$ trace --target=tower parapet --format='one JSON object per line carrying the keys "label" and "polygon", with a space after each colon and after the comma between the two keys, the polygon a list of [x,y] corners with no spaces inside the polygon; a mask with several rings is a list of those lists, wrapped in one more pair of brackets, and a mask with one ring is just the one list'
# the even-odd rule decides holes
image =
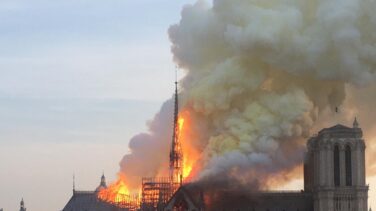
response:
{"label": "tower parapet", "polygon": [[315,136],[309,139],[307,146],[308,150],[306,156],[304,167],[304,182],[305,190],[314,193],[314,211],[322,211],[335,210],[333,211],[348,210],[367,211],[368,186],[365,181],[365,142],[363,138],[363,133],[356,119],[354,119],[353,128],[338,124],[332,127],[323,129]]}

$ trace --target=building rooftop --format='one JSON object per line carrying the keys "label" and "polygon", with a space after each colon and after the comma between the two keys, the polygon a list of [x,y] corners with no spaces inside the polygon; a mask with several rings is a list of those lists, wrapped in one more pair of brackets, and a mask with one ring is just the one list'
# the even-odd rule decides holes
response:
{"label": "building rooftop", "polygon": [[322,129],[318,134],[317,137],[322,138],[362,138],[363,134],[363,133],[360,127],[359,129],[359,124],[356,118],[355,119],[353,123],[353,127],[349,127],[341,124],[338,124],[334,126],[327,128]]}

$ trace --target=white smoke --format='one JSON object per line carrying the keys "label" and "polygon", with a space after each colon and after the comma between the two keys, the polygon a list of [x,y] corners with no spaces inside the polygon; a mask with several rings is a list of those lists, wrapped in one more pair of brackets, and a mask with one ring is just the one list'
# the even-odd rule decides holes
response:
{"label": "white smoke", "polygon": [[[195,134],[195,139],[190,141],[201,153],[199,178],[203,179],[223,177],[243,182],[255,178],[266,183],[268,179],[293,168],[301,163],[305,144],[303,140],[309,136],[318,119],[322,118],[324,111],[333,110],[344,102],[347,94],[345,87],[350,84],[357,86],[373,83],[375,78],[376,56],[376,0],[313,0],[309,1],[295,0],[214,0],[212,4],[199,0],[196,4],[183,7],[181,22],[172,26],[169,31],[175,61],[187,74],[182,83],[183,110],[188,111],[192,119],[192,130]],[[150,143],[162,143],[162,153],[168,152],[169,136],[156,134],[169,134],[165,127],[152,129],[147,141],[140,139],[139,150],[132,150],[132,154],[125,157],[122,162],[123,171],[132,176],[142,176],[143,171],[126,171],[127,166],[132,166],[131,162],[141,163],[129,158],[143,157],[139,152],[151,150]],[[165,163],[159,154],[148,157],[154,162]],[[171,126],[170,121],[163,117],[164,123],[157,118],[153,123]],[[167,115],[163,111],[159,116]]]}
{"label": "white smoke", "polygon": [[124,178],[131,189],[136,189],[140,186],[142,177],[153,177],[167,169],[165,165],[168,161],[168,157],[170,142],[172,135],[173,113],[173,101],[168,99],[162,106],[160,111],[148,125],[150,129],[148,133],[142,133],[134,136],[129,143],[130,154],[125,155],[120,163],[120,172],[125,176]]}

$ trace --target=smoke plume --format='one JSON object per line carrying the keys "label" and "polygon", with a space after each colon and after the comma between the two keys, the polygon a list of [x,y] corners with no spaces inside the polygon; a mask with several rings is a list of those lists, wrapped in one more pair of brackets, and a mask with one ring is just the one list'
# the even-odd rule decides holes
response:
{"label": "smoke plume", "polygon": [[[355,114],[360,116],[360,121],[371,123],[371,117],[358,108],[363,102],[375,105],[375,86],[363,88],[374,82],[376,62],[376,18],[376,2],[372,0],[313,0],[309,1],[291,0],[215,0],[211,3],[199,0],[196,4],[184,6],[180,22],[170,27],[169,32],[174,60],[186,74],[180,83],[181,110],[189,114],[190,121],[189,130],[190,137],[183,146],[193,150],[199,156],[194,167],[194,174],[199,181],[214,181],[219,178],[244,184],[267,186],[270,180],[292,170],[302,162],[305,148],[305,140],[315,129],[319,129],[336,120],[353,118]],[[135,136],[130,143],[131,154],[125,156],[121,162],[121,170],[133,185],[143,176],[162,174],[168,163],[168,153],[172,129],[172,101],[168,100],[150,124],[150,133]],[[335,117],[335,107],[341,107],[341,117]],[[373,126],[367,125],[365,133],[376,125],[373,121]],[[367,89],[359,96],[359,89]]]}

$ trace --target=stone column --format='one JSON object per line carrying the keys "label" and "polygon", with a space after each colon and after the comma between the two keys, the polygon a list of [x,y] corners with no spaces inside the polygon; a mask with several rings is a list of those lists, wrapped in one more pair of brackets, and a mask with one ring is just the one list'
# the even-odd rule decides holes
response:
{"label": "stone column", "polygon": [[353,166],[353,181],[355,186],[365,186],[366,184],[365,177],[365,146],[363,140],[357,140],[357,145],[356,143],[355,148],[352,153],[354,154],[354,157],[352,162]]}
{"label": "stone column", "polygon": [[361,155],[362,157],[361,148],[360,150],[359,146],[355,146],[355,149],[353,150],[352,151],[354,157],[352,161],[353,173],[353,185],[356,186],[361,186],[362,184],[362,178],[361,180],[362,174],[362,160]]}
{"label": "stone column", "polygon": [[320,159],[319,158],[319,150],[317,149],[315,149],[313,157],[314,163],[313,162],[314,170],[314,186],[319,186],[319,182],[320,182],[319,178],[320,174],[319,176],[320,171],[319,166],[320,166],[319,163]]}
{"label": "stone column", "polygon": [[343,145],[339,145],[339,150],[340,150],[339,154],[340,162],[339,160],[340,166],[339,165],[340,170],[340,186],[346,186],[346,182],[345,178],[346,174],[345,167],[345,147]]}
{"label": "stone column", "polygon": [[327,172],[327,176],[328,186],[333,187],[334,185],[334,150],[333,152],[334,148],[330,145],[328,145],[327,150],[327,166],[328,164]]}
{"label": "stone column", "polygon": [[330,172],[331,170],[329,160],[330,162],[329,151],[329,145],[325,145],[325,148],[322,150],[326,151],[324,153],[324,157],[325,157],[323,165],[325,166],[325,173],[324,171],[325,179],[325,186],[330,186]]}
{"label": "stone column", "polygon": [[327,169],[326,155],[326,151],[325,146],[321,146],[320,148],[319,157],[320,179],[320,186],[322,186],[326,185],[326,173]]}
{"label": "stone column", "polygon": [[366,175],[365,171],[366,173],[365,166],[365,147],[364,142],[362,139],[363,144],[362,142],[361,150],[360,154],[361,158],[360,157],[361,163],[360,161],[361,165],[361,171],[360,175],[361,179],[360,182],[361,180],[361,185],[364,186],[366,185]]}

